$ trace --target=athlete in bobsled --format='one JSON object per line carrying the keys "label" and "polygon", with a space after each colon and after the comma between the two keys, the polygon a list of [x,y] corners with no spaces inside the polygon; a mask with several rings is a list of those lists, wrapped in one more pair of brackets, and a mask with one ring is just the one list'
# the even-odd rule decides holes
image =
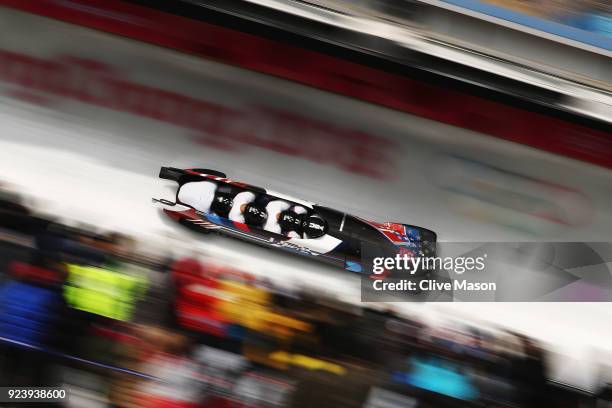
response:
{"label": "athlete in bobsled", "polygon": [[262,245],[281,249],[313,257],[354,272],[363,272],[363,260],[362,247],[374,248],[377,252],[394,255],[400,251],[408,252],[413,255],[431,256],[436,250],[436,235],[433,231],[412,225],[394,222],[379,222],[371,221],[285,194],[227,178],[224,173],[210,169],[161,167],[159,178],[178,182],[176,203],[165,199],[154,199],[168,216],[181,224],[205,233],[214,231]]}
{"label": "athlete in bobsled", "polygon": [[205,181],[184,183],[178,193],[178,198],[182,203],[187,204],[199,211],[206,213],[212,213],[220,217],[226,218],[232,221],[246,224],[253,227],[263,228],[264,230],[294,238],[300,238],[304,236],[315,236],[311,226],[313,223],[303,217],[308,212],[304,207],[292,205],[282,200],[270,200],[265,206],[255,203],[256,195],[250,191],[240,192],[233,197],[226,193],[218,192],[216,183]]}

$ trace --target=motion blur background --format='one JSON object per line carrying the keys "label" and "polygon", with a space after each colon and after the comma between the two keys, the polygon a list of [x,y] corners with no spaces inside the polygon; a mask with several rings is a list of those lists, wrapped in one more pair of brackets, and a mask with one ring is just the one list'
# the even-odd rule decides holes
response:
{"label": "motion blur background", "polygon": [[360,277],[302,259],[221,237],[202,237],[165,222],[151,202],[152,196],[173,199],[173,193],[157,176],[160,166],[213,168],[227,173],[230,178],[269,188],[370,219],[419,225],[436,231],[441,242],[610,242],[612,233],[612,49],[610,4],[603,1],[347,0],[124,1],[108,0],[0,0],[0,385],[61,385],[69,388],[69,406],[224,407],[373,407],[512,406],[559,407],[603,406],[612,377],[612,309],[608,303],[474,303],[468,304],[360,303]]}

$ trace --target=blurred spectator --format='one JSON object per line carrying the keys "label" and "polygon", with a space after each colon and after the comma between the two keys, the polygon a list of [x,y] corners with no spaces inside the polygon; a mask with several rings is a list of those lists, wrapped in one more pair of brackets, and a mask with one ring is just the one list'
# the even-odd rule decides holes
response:
{"label": "blurred spectator", "polygon": [[[155,378],[149,379],[119,372],[114,374],[110,392],[110,399],[115,406],[125,408],[149,406],[147,407],[163,406],[164,401],[170,403],[163,381],[172,381],[174,370],[180,378],[181,365],[186,361],[181,356],[186,352],[188,345],[188,339],[178,334],[155,326],[134,326],[129,329],[133,339],[121,343],[119,349],[121,365],[132,370]],[[176,390],[177,398],[182,399],[189,398],[180,390]],[[159,384],[158,389],[153,386]],[[178,402],[176,406],[181,406]]]}
{"label": "blurred spectator", "polygon": [[511,363],[511,373],[512,379],[518,391],[519,399],[521,406],[528,407],[540,407],[549,405],[547,382],[547,369],[543,349],[532,340],[522,335],[517,335],[522,349],[522,355],[513,357]]}
{"label": "blurred spectator", "polygon": [[609,1],[599,0],[577,0],[573,1],[567,0],[482,0],[488,3],[497,5],[511,9],[515,11],[555,21],[588,31],[607,36],[612,36],[612,5]]}
{"label": "blurred spectator", "polygon": [[612,5],[610,2],[598,0],[592,0],[588,1],[576,2],[573,7],[565,9],[559,10],[557,20],[566,24],[588,31],[594,32],[601,35],[612,36]]}
{"label": "blurred spectator", "polygon": [[0,335],[3,341],[0,345],[0,371],[3,385],[47,385],[53,382],[49,372],[51,358],[37,348],[45,347],[52,339],[55,334],[54,328],[63,307],[61,292],[62,271],[53,264],[39,266],[15,261],[11,266],[12,279],[5,282],[0,289]]}
{"label": "blurred spectator", "polygon": [[[547,7],[545,0],[484,0],[485,2],[496,5],[505,7],[513,10],[519,12],[535,16],[546,18],[550,18],[550,7]],[[551,4],[553,0],[550,1]]]}

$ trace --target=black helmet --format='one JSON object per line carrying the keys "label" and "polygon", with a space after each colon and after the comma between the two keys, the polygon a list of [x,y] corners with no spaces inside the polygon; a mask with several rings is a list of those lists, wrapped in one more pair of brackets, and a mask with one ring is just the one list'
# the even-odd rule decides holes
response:
{"label": "black helmet", "polygon": [[290,210],[287,210],[280,213],[280,216],[278,222],[284,234],[290,231],[294,231],[301,234],[302,215],[296,213]]}
{"label": "black helmet", "polygon": [[260,227],[264,225],[267,219],[267,214],[266,209],[262,207],[252,203],[246,205],[243,213],[246,225]]}
{"label": "black helmet", "polygon": [[219,193],[214,197],[211,207],[211,211],[217,215],[224,218],[228,218],[231,209],[233,204],[233,200],[229,194]]}
{"label": "black helmet", "polygon": [[316,238],[320,237],[324,235],[328,232],[328,226],[325,220],[318,216],[314,215],[303,218],[302,224],[302,230],[306,238]]}

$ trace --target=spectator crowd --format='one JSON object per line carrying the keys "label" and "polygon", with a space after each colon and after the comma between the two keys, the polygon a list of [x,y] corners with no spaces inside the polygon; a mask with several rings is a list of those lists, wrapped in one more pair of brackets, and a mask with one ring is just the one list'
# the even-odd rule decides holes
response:
{"label": "spectator crowd", "polygon": [[304,290],[288,290],[236,268],[218,265],[213,257],[205,255],[173,259],[162,253],[155,257],[139,255],[134,239],[117,233],[103,233],[84,228],[68,227],[59,222],[38,217],[20,202],[20,196],[3,194],[0,198],[0,386],[66,386],[70,396],[68,407],[222,407],[229,408],[284,407],[328,407],[332,408],[416,406],[421,407],[595,407],[596,398],[549,382],[547,350],[535,340],[506,330],[455,324],[428,326],[417,317],[400,314],[387,305],[358,305],[345,303],[330,295]]}
{"label": "spectator crowd", "polygon": [[612,2],[604,0],[483,0],[484,2],[508,8],[515,11],[569,25],[574,27],[606,36],[612,36]]}

